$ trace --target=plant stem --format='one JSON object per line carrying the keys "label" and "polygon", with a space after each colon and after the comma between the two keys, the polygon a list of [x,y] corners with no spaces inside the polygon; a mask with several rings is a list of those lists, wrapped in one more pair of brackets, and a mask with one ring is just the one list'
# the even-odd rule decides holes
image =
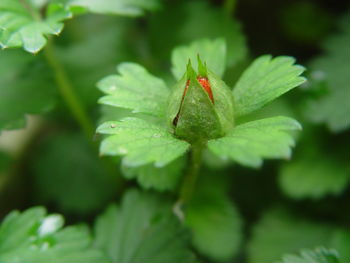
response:
{"label": "plant stem", "polygon": [[200,145],[193,145],[190,152],[190,162],[187,173],[185,176],[182,186],[180,190],[180,200],[181,200],[183,204],[187,203],[192,197],[194,190],[199,175],[200,165],[201,167],[202,153],[202,146]]}
{"label": "plant stem", "polygon": [[68,77],[62,65],[57,57],[55,53],[53,44],[51,39],[49,39],[44,50],[45,56],[47,60],[53,71],[56,82],[60,93],[72,114],[90,141],[93,136],[94,132],[94,126],[90,120],[85,110],[83,105],[76,94]]}
{"label": "plant stem", "polygon": [[198,178],[202,159],[203,145],[201,144],[195,144],[191,146],[190,157],[190,161],[187,172],[182,183],[179,194],[179,199],[176,203],[174,207],[174,213],[183,221],[184,217],[182,210],[182,206],[189,202],[193,195]]}

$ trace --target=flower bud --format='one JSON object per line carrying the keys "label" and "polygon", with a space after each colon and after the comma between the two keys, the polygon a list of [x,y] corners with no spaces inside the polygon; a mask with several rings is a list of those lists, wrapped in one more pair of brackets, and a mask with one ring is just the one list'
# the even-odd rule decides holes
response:
{"label": "flower bud", "polygon": [[189,61],[186,72],[183,77],[176,85],[170,98],[168,113],[168,123],[172,128],[176,136],[191,143],[201,142],[224,136],[227,132],[233,128],[234,121],[233,102],[232,92],[223,81],[205,66],[198,56],[198,75],[193,69]]}

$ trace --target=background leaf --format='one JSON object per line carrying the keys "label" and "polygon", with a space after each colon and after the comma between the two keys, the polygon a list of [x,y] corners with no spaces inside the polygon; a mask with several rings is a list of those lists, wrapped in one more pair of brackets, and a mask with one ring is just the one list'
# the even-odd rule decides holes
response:
{"label": "background leaf", "polygon": [[109,175],[113,170],[108,164],[98,159],[94,150],[86,141],[83,136],[75,133],[66,133],[49,137],[38,149],[36,158],[33,162],[34,178],[34,185],[36,192],[36,198],[37,202],[48,204],[53,203],[66,212],[78,214],[85,214],[93,212],[110,202],[115,194],[118,186],[117,179],[118,174]]}
{"label": "background leaf", "polygon": [[337,251],[333,249],[319,248],[313,250],[307,249],[301,250],[300,255],[287,255],[283,256],[282,261],[280,262],[287,263],[317,263],[315,262],[324,263],[336,263],[340,262],[339,260],[339,256]]}
{"label": "background leaf", "polygon": [[339,229],[337,230],[336,230],[332,238],[330,246],[334,248],[339,252],[340,258],[340,262],[343,263],[349,262],[350,256],[349,245],[350,247],[350,233],[349,229]]}
{"label": "background leaf", "polygon": [[[167,4],[163,10],[151,18],[150,31],[152,37],[151,42],[152,51],[157,53],[159,56],[168,58],[171,51],[176,45],[186,45],[193,41],[205,38],[213,39],[216,38],[224,38],[227,45],[227,56],[226,63],[231,66],[242,60],[247,54],[247,49],[244,36],[241,31],[241,27],[237,21],[228,16],[222,14],[222,10],[212,5],[207,1],[175,1]],[[162,37],[158,37],[161,31]]]}
{"label": "background leaf", "polygon": [[185,169],[185,165],[186,163],[185,158],[181,157],[162,167],[157,167],[152,164],[150,164],[138,167],[134,167],[122,166],[122,172],[126,178],[137,178],[138,183],[145,189],[154,189],[160,191],[171,190],[175,190],[179,183],[181,177]]}
{"label": "background leaf", "polygon": [[282,254],[291,253],[297,253],[300,249],[304,248],[322,246],[328,247],[332,234],[333,228],[328,225],[310,221],[294,216],[282,210],[271,210],[265,214],[257,224],[253,227],[253,236],[249,243],[248,250],[248,263],[269,263],[277,261]]}
{"label": "background leaf", "polygon": [[[227,193],[222,192],[222,188],[220,185],[216,184],[211,181],[207,181],[207,185],[201,184],[199,188],[196,192],[193,199],[185,208],[185,223],[191,230],[194,247],[201,253],[215,260],[226,261],[232,258],[238,251],[242,238],[242,221],[237,209],[230,199]],[[209,175],[214,176],[214,174]]]}
{"label": "background leaf", "polygon": [[211,70],[219,76],[222,77],[226,67],[226,42],[222,39],[211,40],[207,39],[202,40],[194,41],[190,45],[177,47],[172,51],[172,72],[176,79],[180,79],[184,74],[189,60],[190,60],[192,65],[196,71],[198,67],[198,63],[197,56],[199,55],[201,59],[208,67]]}
{"label": "background leaf", "polygon": [[46,262],[59,263],[73,262],[80,263],[107,263],[109,262],[102,252],[91,247],[91,239],[87,228],[80,226],[75,226],[67,227],[62,229],[63,219],[60,215],[46,215],[45,209],[36,206],[21,213],[15,211],[11,213],[5,218],[0,227],[0,261],[5,263],[9,262],[24,263],[42,263]]}
{"label": "background leaf", "polygon": [[100,14],[111,14],[115,15],[136,16],[143,15],[145,11],[151,11],[159,8],[159,0],[58,0],[60,2],[64,2],[68,6],[74,8],[78,7],[82,8],[86,8],[90,12]]}
{"label": "background leaf", "polygon": [[311,78],[312,80],[311,84],[315,85],[320,82],[324,82],[328,89],[328,92],[322,96],[313,100],[310,100],[305,112],[307,117],[314,122],[319,123],[325,123],[332,132],[342,132],[350,126],[350,106],[347,99],[350,97],[350,91],[349,87],[350,77],[347,70],[349,66],[350,52],[348,48],[348,44],[350,40],[350,15],[349,13],[341,20],[340,33],[331,37],[324,43],[324,55],[320,56],[312,61],[310,65],[312,72]]}
{"label": "background leaf", "polygon": [[95,227],[96,237],[95,246],[104,250],[109,256],[113,263],[119,263],[130,262],[128,263],[144,262],[163,263],[194,262],[194,258],[187,246],[187,236],[185,231],[171,211],[171,207],[163,199],[149,193],[142,193],[135,190],[130,190],[125,194],[120,207],[114,206],[110,206],[105,213],[100,216],[97,221]]}
{"label": "background leaf", "polygon": [[4,51],[0,51],[0,130],[5,129],[10,129],[23,127],[25,123],[25,114],[37,114],[46,112],[53,107],[56,97],[55,90],[53,86],[52,81],[45,64],[40,60],[20,50],[8,50]]}
{"label": "background leaf", "polygon": [[350,180],[350,170],[346,163],[344,163],[340,160],[319,152],[311,153],[305,150],[305,154],[295,159],[291,162],[283,165],[279,175],[279,183],[283,191],[289,196],[296,199],[308,198],[319,199],[327,195],[338,195],[344,191]]}
{"label": "background leaf", "polygon": [[32,1],[24,0],[23,1],[17,0],[2,0],[0,4],[0,15],[2,18],[0,21],[0,47],[4,48],[11,47],[23,47],[27,52],[35,53],[42,49],[46,43],[46,36],[54,34],[55,35],[59,34],[63,28],[62,21],[71,17],[71,13],[60,4],[50,4],[47,8],[45,17],[42,19],[38,6],[33,4]]}

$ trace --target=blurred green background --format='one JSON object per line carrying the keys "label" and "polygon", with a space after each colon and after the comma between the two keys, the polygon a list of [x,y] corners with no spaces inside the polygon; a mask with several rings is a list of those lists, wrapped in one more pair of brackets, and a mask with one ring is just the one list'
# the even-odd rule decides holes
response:
{"label": "blurred green background", "polygon": [[[298,64],[306,66],[308,82],[264,109],[260,114],[264,116],[277,115],[291,116],[299,120],[303,126],[291,161],[267,161],[261,170],[253,170],[235,165],[217,162],[209,155],[202,172],[216,174],[215,180],[226,186],[229,194],[241,216],[243,224],[243,237],[233,262],[267,263],[284,253],[315,245],[320,240],[333,245],[347,241],[344,254],[350,261],[350,212],[349,208],[350,192],[350,153],[350,1],[312,0],[276,0],[262,1],[256,0],[210,1],[164,0],[158,10],[137,18],[107,15],[86,14],[67,21],[61,35],[53,38],[56,52],[86,110],[96,125],[104,121],[129,114],[96,104],[101,94],[95,84],[102,78],[115,72],[115,68],[120,62],[128,61],[140,63],[153,74],[162,78],[170,85],[175,82],[170,73],[170,60],[172,48],[198,39],[224,37],[228,48],[228,67],[224,79],[232,87],[239,75],[255,57],[265,54],[294,56]],[[4,129],[0,136],[0,218],[13,209],[24,209],[32,206],[43,205],[51,212],[63,213],[68,223],[90,222],[112,202],[119,200],[126,188],[138,185],[136,181],[125,179],[122,175],[119,158],[99,157],[96,148],[101,139],[98,135],[89,140],[83,135],[58,93],[53,74],[48,67],[43,52],[33,55],[20,49],[0,50],[0,129]],[[26,129],[17,129],[25,124]]]}

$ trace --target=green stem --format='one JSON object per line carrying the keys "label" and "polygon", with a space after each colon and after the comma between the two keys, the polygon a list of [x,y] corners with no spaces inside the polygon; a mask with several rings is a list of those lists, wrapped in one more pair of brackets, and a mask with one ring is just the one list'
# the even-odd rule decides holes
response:
{"label": "green stem", "polygon": [[182,183],[179,194],[179,198],[173,207],[173,211],[178,217],[181,221],[184,221],[184,214],[182,210],[183,205],[184,205],[190,201],[193,195],[198,178],[202,159],[203,145],[201,144],[195,144],[191,146],[190,157],[190,161],[187,172]]}
{"label": "green stem", "polygon": [[179,200],[181,204],[185,204],[189,202],[191,199],[193,195],[197,180],[198,180],[199,172],[201,164],[202,158],[203,146],[201,145],[193,145],[190,152],[190,161],[189,166],[180,190],[180,196]]}
{"label": "green stem", "polygon": [[225,0],[224,5],[224,10],[228,15],[232,15],[233,11],[234,12],[236,5],[236,0]]}
{"label": "green stem", "polygon": [[44,49],[45,56],[47,60],[53,71],[56,82],[60,93],[72,114],[79,124],[82,129],[90,141],[94,133],[94,125],[90,120],[85,110],[83,105],[76,94],[68,77],[62,65],[56,55],[54,51],[54,47],[51,39],[48,39],[48,43]]}

